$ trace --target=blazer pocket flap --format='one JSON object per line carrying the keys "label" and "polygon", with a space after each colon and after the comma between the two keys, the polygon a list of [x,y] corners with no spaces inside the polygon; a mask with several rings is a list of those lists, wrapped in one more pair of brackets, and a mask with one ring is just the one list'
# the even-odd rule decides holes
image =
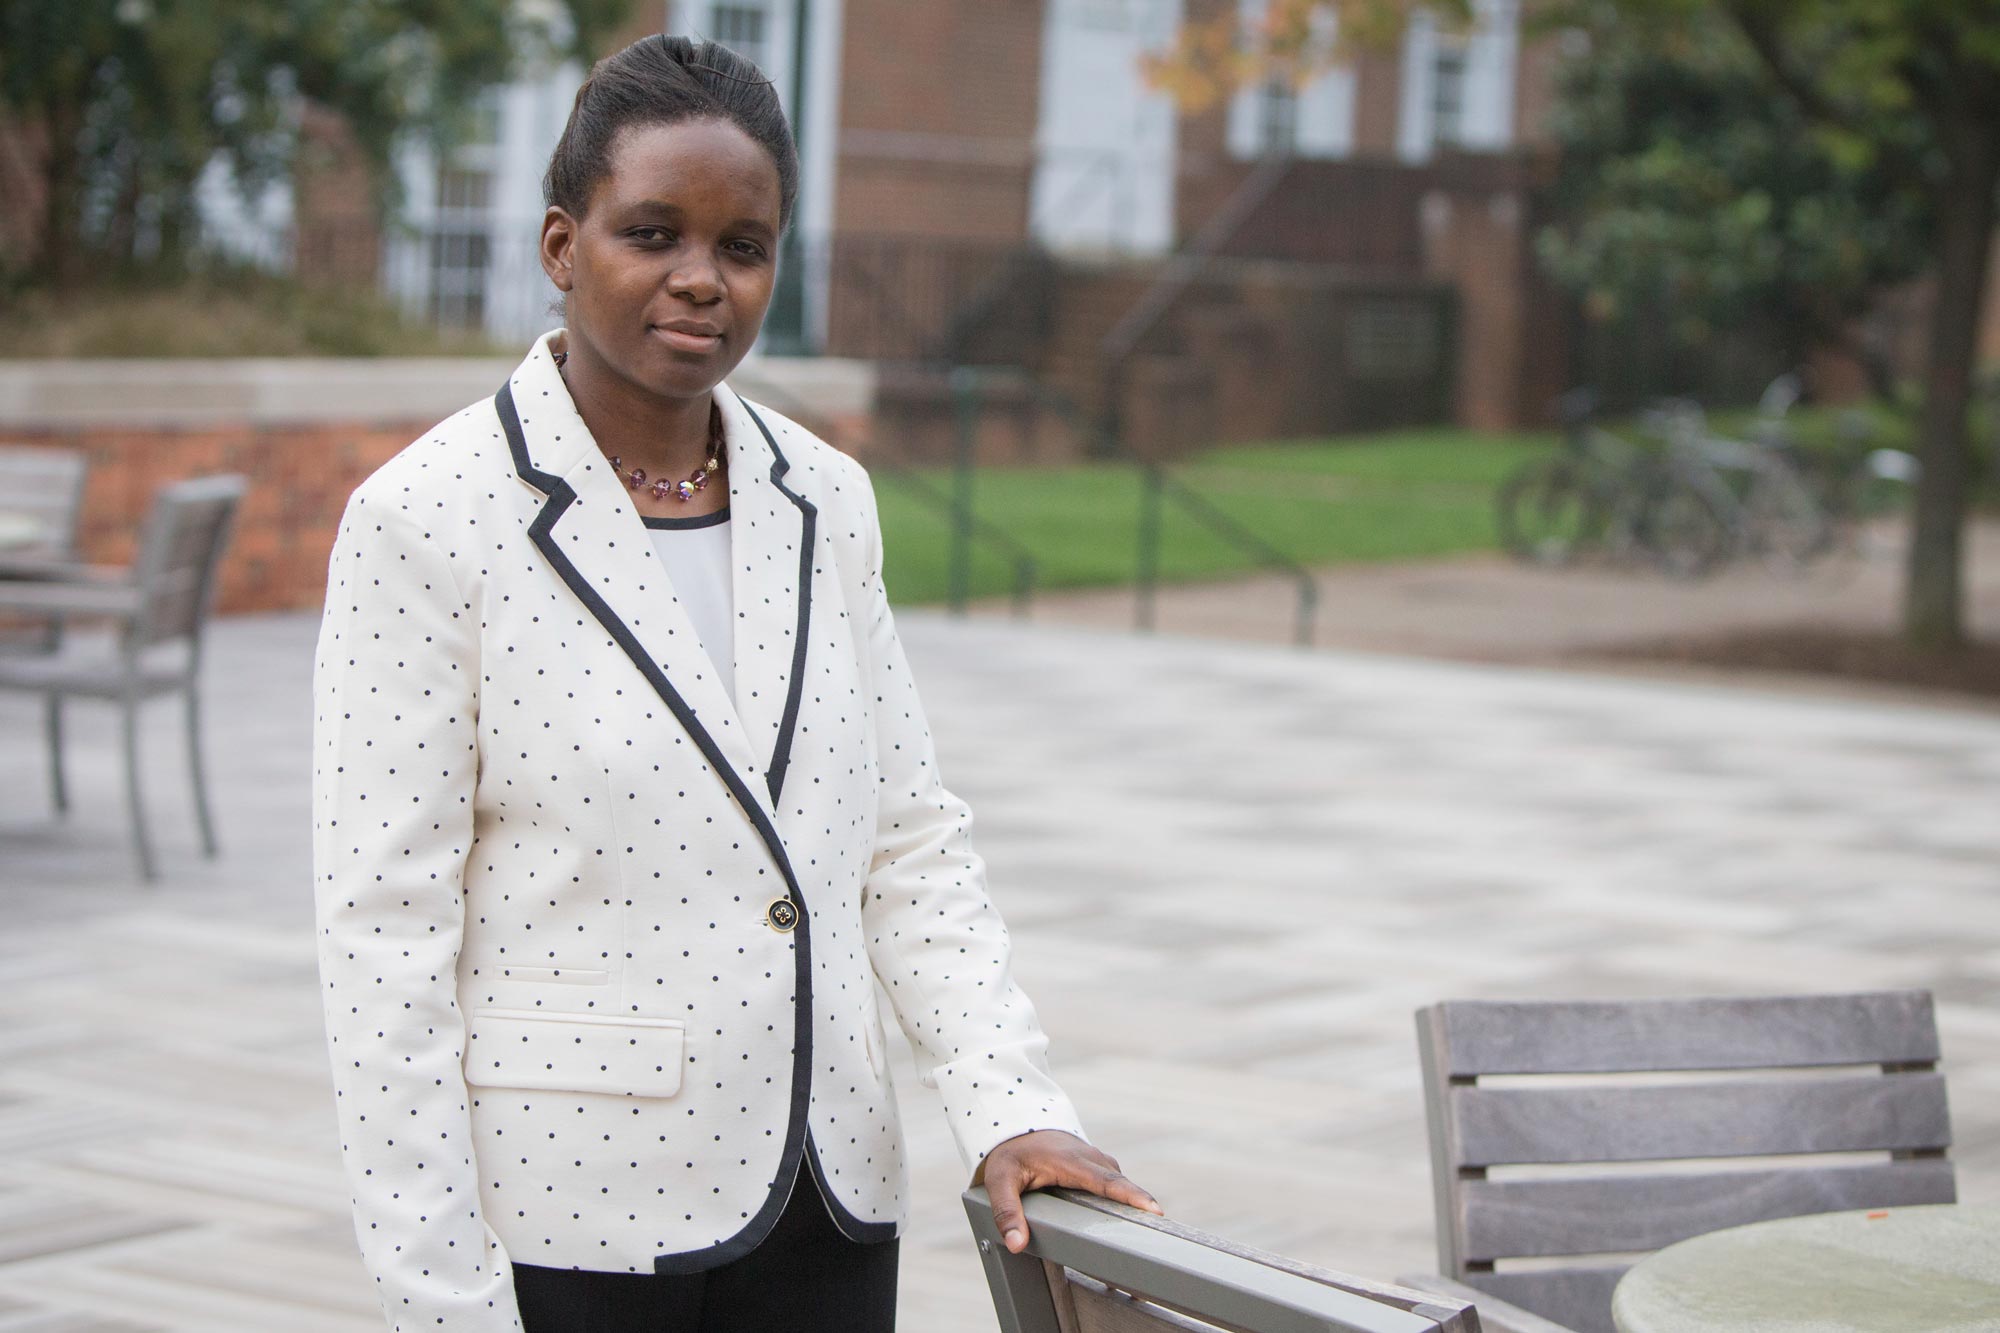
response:
{"label": "blazer pocket flap", "polygon": [[489,1009],[476,1011],[469,1017],[464,1071],[467,1084],[476,1086],[592,1092],[643,1097],[672,1097],[680,1088],[684,1058],[685,1024],[676,1020]]}

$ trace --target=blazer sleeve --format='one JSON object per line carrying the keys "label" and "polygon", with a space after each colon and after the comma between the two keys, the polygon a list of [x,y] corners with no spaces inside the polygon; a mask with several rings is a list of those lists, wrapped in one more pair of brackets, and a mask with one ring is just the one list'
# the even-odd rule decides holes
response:
{"label": "blazer sleeve", "polygon": [[959,1153],[976,1181],[987,1153],[1004,1141],[1035,1129],[1060,1129],[1083,1137],[1077,1113],[1050,1073],[1046,1059],[1047,1040],[1030,1001],[1011,976],[1009,934],[986,892],[985,864],[971,844],[971,809],[940,780],[932,737],[897,633],[882,578],[882,542],[873,493],[864,474],[860,487],[867,551],[862,583],[862,626],[872,687],[879,784],[876,839],[862,909],[871,963],[915,1052],[921,1081],[939,1089]]}
{"label": "blazer sleeve", "polygon": [[391,1327],[403,1333],[498,1333],[521,1328],[508,1255],[482,1219],[462,1065],[464,1026],[456,1000],[456,965],[463,933],[462,875],[473,832],[479,666],[479,618],[459,591],[443,552],[410,511],[406,497],[365,485],[348,503],[333,551],[315,669],[313,865],[319,962],[343,1156],[360,1247]]}

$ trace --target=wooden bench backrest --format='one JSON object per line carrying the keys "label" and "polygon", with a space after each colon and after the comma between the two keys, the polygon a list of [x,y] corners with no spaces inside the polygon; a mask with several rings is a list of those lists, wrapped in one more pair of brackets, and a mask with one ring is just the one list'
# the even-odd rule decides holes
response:
{"label": "wooden bench backrest", "polygon": [[1638,1255],[1707,1231],[1785,1216],[1845,1209],[1954,1201],[1949,1122],[1932,998],[1925,990],[1834,995],[1579,1002],[1446,1002],[1417,1013],[1432,1150],[1440,1268],[1445,1274],[1584,1333],[1610,1333],[1610,1289]]}

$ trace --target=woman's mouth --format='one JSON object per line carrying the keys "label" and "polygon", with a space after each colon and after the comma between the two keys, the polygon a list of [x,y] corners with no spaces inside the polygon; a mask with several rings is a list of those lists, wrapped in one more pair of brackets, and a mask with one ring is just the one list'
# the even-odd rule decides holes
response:
{"label": "woman's mouth", "polygon": [[655,325],[649,327],[652,333],[677,350],[699,353],[707,353],[717,349],[722,339],[721,331],[709,326],[686,325]]}

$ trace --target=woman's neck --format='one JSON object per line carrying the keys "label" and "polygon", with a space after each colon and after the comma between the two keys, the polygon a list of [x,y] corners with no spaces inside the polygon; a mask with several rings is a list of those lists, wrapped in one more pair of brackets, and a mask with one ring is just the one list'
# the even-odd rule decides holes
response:
{"label": "woman's neck", "polygon": [[700,468],[708,457],[712,393],[685,400],[660,398],[625,379],[596,357],[583,341],[570,336],[560,346],[568,352],[560,370],[580,415],[604,454],[621,458],[623,469],[644,468],[649,477],[684,478]]}

